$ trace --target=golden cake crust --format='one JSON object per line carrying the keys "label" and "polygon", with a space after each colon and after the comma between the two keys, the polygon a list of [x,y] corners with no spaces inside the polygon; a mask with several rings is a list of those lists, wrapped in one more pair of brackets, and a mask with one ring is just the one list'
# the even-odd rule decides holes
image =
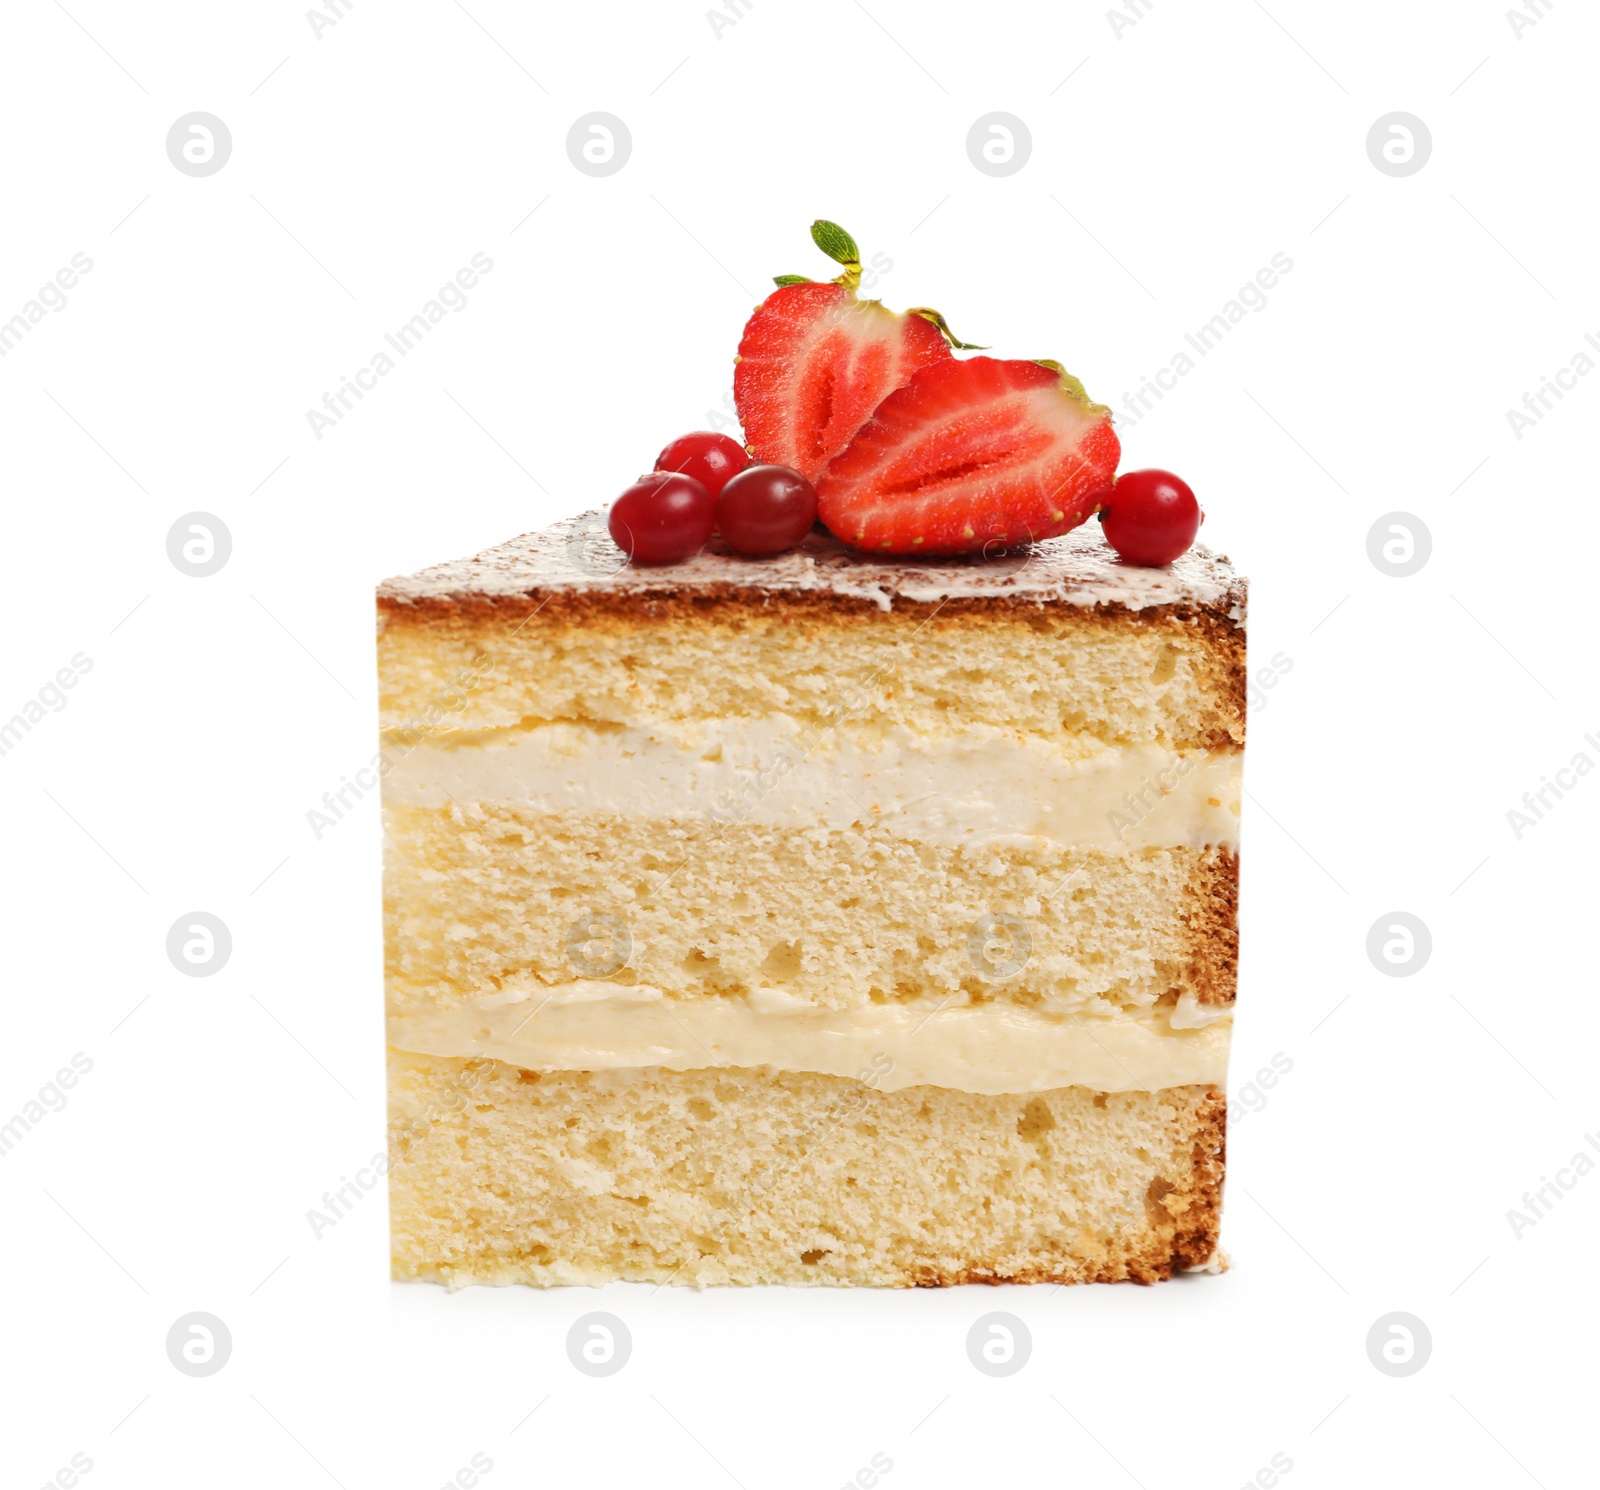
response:
{"label": "golden cake crust", "polygon": [[517,727],[525,719],[583,719],[628,724],[715,717],[736,703],[740,713],[779,715],[825,728],[844,720],[897,723],[936,734],[970,722],[1040,734],[1089,734],[1111,742],[1164,740],[1175,749],[1232,750],[1245,743],[1245,628],[1213,609],[1175,604],[1132,610],[1117,603],[1089,606],[1059,600],[958,597],[881,609],[831,593],[788,591],[743,595],[562,592],[532,602],[439,596],[419,601],[380,597],[380,697],[384,725],[419,738],[439,730]]}
{"label": "golden cake crust", "polygon": [[1233,1005],[1237,992],[1239,855],[1226,847],[1212,850],[1198,863],[1179,912],[1187,928],[1190,953],[1184,968],[1185,989],[1193,991],[1199,1004],[1216,1007]]}
{"label": "golden cake crust", "polygon": [[1171,1236],[1161,1232],[1118,1258],[1083,1267],[1057,1263],[1007,1271],[980,1260],[960,1270],[915,1269],[907,1280],[915,1287],[944,1287],[970,1284],[1132,1282],[1147,1285],[1171,1279],[1178,1272],[1204,1270],[1218,1258],[1226,1141],[1226,1101],[1222,1094],[1213,1090],[1203,1103],[1193,1139],[1193,1168],[1151,1205],[1165,1212],[1172,1222]]}

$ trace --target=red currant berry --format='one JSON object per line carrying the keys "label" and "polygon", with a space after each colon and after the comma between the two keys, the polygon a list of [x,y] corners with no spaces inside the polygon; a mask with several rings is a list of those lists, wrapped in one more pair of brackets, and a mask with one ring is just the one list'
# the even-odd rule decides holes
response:
{"label": "red currant berry", "polygon": [[749,466],[750,458],[744,448],[735,440],[725,435],[706,431],[698,431],[676,438],[660,453],[655,464],[655,470],[681,472],[701,482],[712,497],[716,497],[729,479]]}
{"label": "red currant berry", "polygon": [[1123,473],[1116,480],[1101,516],[1104,536],[1122,559],[1132,564],[1151,567],[1168,565],[1190,549],[1204,515],[1190,487],[1176,475],[1158,468]]}
{"label": "red currant berry", "polygon": [[713,528],[715,504],[702,482],[681,473],[657,471],[642,477],[622,493],[611,508],[608,525],[612,539],[636,564],[669,564],[690,557],[702,549]]}
{"label": "red currant berry", "polygon": [[739,553],[756,556],[775,554],[798,545],[811,530],[818,514],[816,492],[811,482],[792,468],[775,465],[753,465],[728,480],[716,502],[716,523],[725,541]]}

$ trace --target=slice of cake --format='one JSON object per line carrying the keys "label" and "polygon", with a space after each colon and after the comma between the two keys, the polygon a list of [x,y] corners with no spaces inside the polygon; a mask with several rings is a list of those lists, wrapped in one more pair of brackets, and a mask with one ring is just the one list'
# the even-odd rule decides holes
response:
{"label": "slice of cake", "polygon": [[717,539],[685,563],[628,567],[591,516],[379,589],[393,1275],[449,1282],[931,1285],[981,1281],[1158,1280],[1213,1259],[1223,1170],[1226,1057],[1236,974],[1237,841],[1244,718],[1244,581],[1202,547],[1162,569],[1119,564],[1095,523],[998,561],[866,557],[819,531],[775,559],[741,559]]}

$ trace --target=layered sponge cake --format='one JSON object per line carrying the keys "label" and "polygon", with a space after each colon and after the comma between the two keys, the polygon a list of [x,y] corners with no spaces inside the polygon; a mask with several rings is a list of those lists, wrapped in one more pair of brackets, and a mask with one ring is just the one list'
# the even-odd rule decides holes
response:
{"label": "layered sponge cake", "polygon": [[653,1282],[917,1285],[988,1281],[1157,1280],[1213,1260],[1223,1173],[1225,1069],[1235,985],[1245,587],[1223,560],[1198,547],[1161,570],[1119,564],[1094,524],[1000,560],[919,561],[863,556],[820,531],[775,559],[739,559],[715,539],[699,556],[660,570],[626,566],[591,517],[387,584],[379,590],[394,1276],[459,1284]]}

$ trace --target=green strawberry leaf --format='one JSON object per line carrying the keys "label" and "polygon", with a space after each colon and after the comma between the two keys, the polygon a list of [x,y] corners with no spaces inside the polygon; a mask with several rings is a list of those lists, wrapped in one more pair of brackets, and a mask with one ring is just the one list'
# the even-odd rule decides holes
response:
{"label": "green strawberry leaf", "polygon": [[811,225],[811,235],[816,246],[833,261],[847,267],[860,264],[859,250],[854,240],[844,229],[829,221],[819,219]]}
{"label": "green strawberry leaf", "polygon": [[779,288],[797,284],[815,282],[808,277],[800,275],[782,275],[774,277],[774,282]]}

